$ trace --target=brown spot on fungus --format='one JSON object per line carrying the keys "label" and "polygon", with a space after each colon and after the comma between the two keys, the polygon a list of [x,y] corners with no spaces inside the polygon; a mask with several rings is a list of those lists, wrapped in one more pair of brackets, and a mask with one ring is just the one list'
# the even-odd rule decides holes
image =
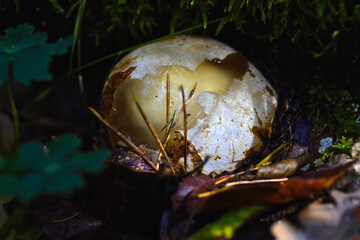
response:
{"label": "brown spot on fungus", "polygon": [[[167,151],[171,157],[171,161],[173,165],[175,172],[178,174],[182,173],[184,167],[183,163],[179,160],[184,157],[184,138],[183,134],[178,131],[175,131],[172,135],[169,142],[167,146]],[[197,150],[193,144],[189,141],[187,141],[187,151],[188,159],[190,159],[193,165],[193,169],[201,165],[203,161],[203,160],[199,155]]]}
{"label": "brown spot on fungus", "polygon": [[106,117],[109,113],[113,105],[114,100],[114,96],[115,90],[117,87],[119,85],[127,79],[136,68],[137,67],[130,67],[124,72],[117,72],[111,75],[108,79],[107,85],[104,88],[102,96],[102,102],[100,110],[101,113]]}
{"label": "brown spot on fungus", "polygon": [[264,125],[263,124],[260,117],[259,116],[258,111],[257,113],[256,109],[254,109],[255,115],[256,113],[257,120],[260,125]]}
{"label": "brown spot on fungus", "polygon": [[266,140],[265,139],[267,135],[266,132],[267,134],[267,130],[263,128],[260,128],[256,126],[254,126],[251,128],[251,132],[257,137],[262,140]]}
{"label": "brown spot on fungus", "polygon": [[271,96],[276,96],[273,90],[268,86],[267,86],[264,88],[268,91]]}

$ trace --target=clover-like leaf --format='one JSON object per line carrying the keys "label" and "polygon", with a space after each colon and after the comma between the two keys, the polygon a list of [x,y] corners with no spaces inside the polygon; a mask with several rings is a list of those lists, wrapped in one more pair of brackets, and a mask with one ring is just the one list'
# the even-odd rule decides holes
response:
{"label": "clover-like leaf", "polygon": [[34,27],[28,24],[23,24],[14,29],[15,28],[9,28],[4,31],[5,35],[0,37],[0,85],[7,77],[10,65],[12,65],[12,69],[15,79],[28,86],[32,79],[41,80],[51,80],[51,75],[48,71],[48,66],[51,60],[50,55],[60,55],[66,52],[68,48],[73,42],[73,37],[69,36],[63,39],[59,39],[56,43],[50,44],[46,44],[47,37],[46,33],[37,32],[33,33]]}
{"label": "clover-like leaf", "polygon": [[21,146],[17,157],[13,159],[4,159],[0,158],[0,162],[5,162],[9,163],[0,165],[1,174],[0,175],[0,196],[16,195],[23,200],[29,200],[43,193],[67,193],[73,189],[80,186],[83,182],[82,178],[78,175],[79,171],[94,172],[100,170],[103,166],[102,162],[108,155],[108,151],[103,150],[89,153],[79,153],[77,149],[81,146],[81,141],[72,135],[68,134],[56,139],[46,147],[41,144],[36,142],[25,143]]}

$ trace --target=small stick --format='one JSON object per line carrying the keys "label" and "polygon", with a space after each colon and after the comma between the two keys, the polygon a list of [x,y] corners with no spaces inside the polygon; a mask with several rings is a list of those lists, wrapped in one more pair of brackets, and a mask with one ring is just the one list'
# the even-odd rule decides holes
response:
{"label": "small stick", "polygon": [[153,168],[157,171],[158,171],[158,169],[155,165],[139,148],[122,134],[105,120],[98,112],[91,107],[88,106],[88,109],[105,125],[113,131],[116,135],[120,137],[122,141],[123,141],[138,154]]}
{"label": "small stick", "polygon": [[[186,100],[186,101],[185,105],[184,103],[181,109],[180,108],[179,115],[182,111],[183,112],[186,105],[187,104],[188,104],[190,100],[194,94],[195,91],[197,87],[197,82],[196,82],[190,92]],[[179,120],[179,116],[178,114],[177,120],[176,118],[175,123]]]}
{"label": "small stick", "polygon": [[[193,87],[188,96],[186,102],[187,105],[188,103],[194,94],[195,91],[197,86],[197,82],[196,82]],[[170,120],[166,122],[166,125],[160,130],[162,131],[170,124]],[[177,115],[176,120],[175,118],[174,125],[179,119],[179,115]],[[179,114],[183,111],[183,107],[182,107],[179,112]]]}
{"label": "small stick", "polygon": [[[169,74],[167,74],[166,87],[166,123],[170,122],[169,121],[170,102],[170,79]],[[166,127],[165,138],[166,140],[166,135],[168,131],[168,124],[166,124]]]}
{"label": "small stick", "polygon": [[[165,141],[163,145],[166,150],[167,145],[171,135],[170,133],[172,128],[173,128],[174,125],[175,111],[174,112],[171,123],[170,124],[169,128],[166,134]],[[160,163],[160,161],[162,154],[160,151],[159,154],[157,158],[157,167],[159,167]]]}
{"label": "small stick", "polygon": [[167,162],[168,162],[172,172],[175,174],[175,172],[172,166],[169,158],[161,141],[156,133],[156,132],[149,120],[143,111],[134,94],[132,94],[134,100],[136,105],[142,116],[148,127],[155,139],[159,147],[161,152],[165,158]]}
{"label": "small stick", "polygon": [[181,85],[180,88],[182,94],[183,106],[184,125],[184,158],[184,164],[185,172],[187,172],[187,117],[186,108],[185,95],[183,85]]}
{"label": "small stick", "polygon": [[[162,154],[162,152],[159,152],[157,159],[156,165],[159,169],[160,165],[160,161]],[[163,145],[165,149],[167,145],[170,138],[170,133],[166,138],[164,143]]]}
{"label": "small stick", "polygon": [[267,179],[249,180],[244,180],[235,182],[231,182],[226,184],[225,187],[237,186],[241,185],[258,184],[262,183],[277,182],[284,182],[290,180],[286,177],[282,178]]}

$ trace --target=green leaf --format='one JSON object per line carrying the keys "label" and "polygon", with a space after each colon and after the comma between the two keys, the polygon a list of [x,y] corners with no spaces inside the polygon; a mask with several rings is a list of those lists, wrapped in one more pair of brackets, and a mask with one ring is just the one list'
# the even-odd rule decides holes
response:
{"label": "green leaf", "polygon": [[5,33],[5,35],[0,37],[0,43],[3,43],[16,44],[21,40],[26,37],[30,35],[34,30],[35,29],[34,26],[27,24],[21,24],[23,25],[19,25],[16,29],[12,28],[9,28],[4,31]]}
{"label": "green leaf", "polygon": [[45,160],[43,151],[43,147],[41,144],[34,142],[31,142],[23,144],[19,151],[19,157],[17,162],[17,166],[19,169],[30,170],[34,171],[43,169],[44,163],[45,165]]}
{"label": "green leaf", "polygon": [[49,143],[48,149],[52,154],[52,160],[54,161],[58,161],[65,157],[69,154],[73,152],[79,147],[80,147],[81,141],[74,136],[70,134],[65,134],[67,135],[64,135],[60,138],[55,139],[50,145]]}
{"label": "green leaf", "polygon": [[27,201],[38,195],[42,192],[43,188],[43,186],[47,183],[46,178],[43,174],[36,173],[34,174],[30,173],[20,180],[18,184],[16,189],[17,193],[21,200]]}
{"label": "green leaf", "polygon": [[3,175],[0,175],[0,196],[3,197],[8,197],[13,196],[16,192],[16,188],[18,183],[18,179],[14,176],[5,174],[1,174]]}
{"label": "green leaf", "polygon": [[233,236],[237,228],[244,224],[246,220],[256,213],[264,209],[264,207],[260,206],[250,206],[246,207],[241,207],[231,210],[216,221],[206,226],[190,237],[189,240],[201,240],[222,239],[231,239]]}
{"label": "green leaf", "polygon": [[49,193],[54,193],[58,192],[61,193],[65,193],[69,192],[74,188],[81,186],[83,182],[82,178],[80,177],[75,173],[70,172],[67,172],[63,173],[57,173],[55,174],[49,178],[49,182],[45,185],[45,191]]}
{"label": "green leaf", "polygon": [[13,159],[8,159],[0,158],[0,163],[2,163],[2,169],[6,174],[0,176],[0,196],[9,196],[13,195],[18,196],[21,200],[26,201],[30,200],[40,194],[47,193],[67,193],[83,184],[83,180],[78,174],[79,171],[94,172],[102,169],[103,165],[103,160],[109,156],[109,151],[100,151],[88,153],[79,153],[78,150],[82,142],[73,135],[68,134],[57,138],[47,146],[41,144],[36,142],[30,142],[22,145],[17,156]]}
{"label": "green leaf", "polygon": [[108,153],[104,151],[98,151],[100,152],[96,152],[84,154],[77,154],[72,157],[71,161],[67,161],[67,162],[63,164],[63,168],[78,168],[83,170],[92,172],[97,171],[102,169],[103,164],[100,160],[99,162],[98,159],[105,159],[108,155]]}
{"label": "green leaf", "polygon": [[59,39],[55,44],[46,44],[47,36],[45,33],[37,32],[33,33],[34,27],[28,24],[18,25],[17,29],[11,28],[4,31],[5,35],[0,38],[0,84],[4,82],[7,77],[10,64],[11,64],[13,73],[16,80],[26,85],[29,85],[31,80],[35,79],[38,80],[51,80],[51,75],[47,70],[51,60],[51,56],[64,54],[73,42],[73,37],[69,36],[64,39]]}

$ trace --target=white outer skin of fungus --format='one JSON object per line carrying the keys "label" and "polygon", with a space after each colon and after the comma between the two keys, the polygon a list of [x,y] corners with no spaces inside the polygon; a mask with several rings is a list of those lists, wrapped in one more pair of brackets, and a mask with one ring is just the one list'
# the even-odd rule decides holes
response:
{"label": "white outer skin of fungus", "polygon": [[[221,60],[230,54],[236,52],[236,50],[218,41],[208,38],[191,37],[182,35],[160,41],[137,49],[133,51],[120,60],[115,67],[119,69],[115,72],[111,72],[110,76],[119,71],[124,71],[131,67],[136,66],[136,69],[132,72],[131,77],[141,79],[147,74],[152,76],[156,76],[158,66],[169,66],[178,65],[186,67],[193,71],[205,60],[219,59]],[[137,58],[128,65],[122,66],[127,60]]]}
{"label": "white outer skin of fungus", "polygon": [[[246,150],[262,144],[262,140],[257,136],[252,133],[251,129],[255,126],[259,128],[265,128],[266,123],[269,127],[269,122],[264,120],[267,113],[270,122],[274,118],[277,101],[276,97],[272,97],[264,88],[270,85],[257,69],[249,62],[249,68],[258,78],[253,78],[248,71],[244,76],[242,80],[235,80],[229,87],[227,93],[222,95],[206,92],[200,93],[195,102],[201,106],[203,110],[209,117],[197,120],[196,126],[188,130],[188,137],[197,149],[202,157],[209,153],[212,157],[204,167],[202,173],[209,174],[214,171],[218,174],[226,170],[230,172],[234,170],[239,161],[243,160],[246,156]],[[255,109],[262,122],[262,125],[258,122]],[[189,161],[191,168],[193,168],[191,161]],[[216,114],[210,114],[216,111]]]}
{"label": "white outer skin of fungus", "polygon": [[[250,71],[246,72],[242,79],[235,79],[225,94],[220,95],[208,92],[203,92],[199,94],[195,102],[199,104],[207,115],[204,119],[197,119],[196,124],[188,130],[188,139],[196,148],[203,159],[207,155],[213,156],[204,167],[201,173],[208,174],[212,172],[220,173],[224,171],[233,171],[238,163],[246,157],[246,151],[256,146],[260,149],[263,143],[261,139],[250,130],[255,126],[262,129],[270,126],[275,114],[277,103],[277,97],[272,95],[266,90],[266,86],[275,94],[275,90],[260,72],[252,63],[248,62]],[[163,66],[181,65],[194,71],[204,60],[223,59],[228,55],[237,52],[232,48],[211,38],[183,36],[177,36],[159,42],[142,47],[130,53],[121,60],[110,75],[120,71],[125,71],[130,67],[137,66],[128,79],[143,78],[146,74],[156,76],[157,68]],[[154,151],[151,159],[156,160],[158,151]],[[188,160],[188,169],[193,169],[192,162]],[[261,124],[257,119],[257,114],[261,120]]]}

